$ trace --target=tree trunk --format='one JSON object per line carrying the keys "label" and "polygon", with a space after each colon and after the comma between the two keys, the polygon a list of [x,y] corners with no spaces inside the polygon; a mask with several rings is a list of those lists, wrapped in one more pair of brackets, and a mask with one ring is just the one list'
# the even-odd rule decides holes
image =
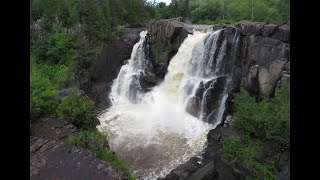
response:
{"label": "tree trunk", "polygon": [[254,16],[253,11],[253,0],[251,0],[252,2],[252,6],[251,10],[252,8],[252,14],[251,19],[252,21]]}

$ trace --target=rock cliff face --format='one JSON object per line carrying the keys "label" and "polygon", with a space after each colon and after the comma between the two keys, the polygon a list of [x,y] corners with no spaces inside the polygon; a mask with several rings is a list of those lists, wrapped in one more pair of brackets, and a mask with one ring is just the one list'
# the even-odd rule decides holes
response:
{"label": "rock cliff face", "polygon": [[189,33],[192,33],[192,30],[185,24],[179,21],[175,20],[162,20],[160,21],[153,21],[149,22],[147,29],[151,39],[150,43],[150,61],[153,63],[154,67],[155,74],[159,79],[163,79],[167,71],[168,66],[171,58],[175,55],[179,47]]}
{"label": "rock cliff face", "polygon": [[290,79],[290,26],[287,24],[278,25],[244,21],[233,26],[242,34],[239,47],[241,47],[237,55],[238,59],[237,67],[240,69],[238,76],[237,74],[236,88],[243,87],[253,95],[259,96],[266,95],[272,95],[278,82],[282,77],[284,75]]}
{"label": "rock cliff face", "polygon": [[[272,95],[279,80],[290,80],[290,26],[287,24],[280,24],[280,25],[246,21],[243,21],[233,25],[214,25],[213,30],[225,28],[226,37],[233,38],[232,34],[237,30],[241,34],[239,39],[238,50],[236,51],[234,91],[238,91],[241,86],[249,91],[251,95],[259,97],[263,95]],[[108,94],[111,86],[125,60],[129,59],[133,46],[139,39],[139,32],[144,29],[139,28],[126,28],[124,34],[118,39],[106,45],[90,66],[86,75],[80,78],[80,88],[96,102],[104,107],[108,107],[109,103]],[[191,27],[183,23],[176,20],[163,20],[159,21],[152,21],[147,24],[147,29],[149,34],[145,44],[147,58],[153,63],[153,76],[144,77],[141,81],[141,85],[147,89],[151,88],[157,84],[164,78],[171,58],[175,55],[179,47],[186,37],[192,32]]]}
{"label": "rock cliff face", "polygon": [[[235,84],[235,89],[237,90],[241,87],[243,87],[253,95],[259,96],[264,95],[269,95],[273,93],[277,83],[281,79],[283,74],[287,74],[285,76],[290,78],[290,26],[287,24],[283,24],[279,25],[262,23],[258,22],[243,21],[233,25],[216,25],[212,28],[215,30],[225,28],[226,30],[226,38],[230,38],[229,43],[231,43],[232,34],[237,30],[241,35],[239,41],[238,49],[236,52],[237,59],[235,63],[236,67],[235,71],[236,75]],[[150,58],[155,68],[155,73],[161,80],[165,74],[170,61],[171,57],[174,56],[183,40],[187,37],[188,33],[192,33],[191,28],[187,25],[181,22],[177,21],[162,20],[149,23],[148,26],[148,30],[151,36]],[[285,65],[288,70],[285,70]]]}
{"label": "rock cliff face", "polygon": [[[30,180],[49,179],[106,179],[123,180],[128,178],[125,174],[114,167],[108,162],[106,162],[98,158],[95,154],[84,148],[72,145],[68,141],[66,138],[79,130],[73,125],[63,120],[54,118],[44,118],[33,124],[30,130]],[[97,143],[93,141],[89,142],[87,143]],[[106,142],[106,147],[108,146]]]}
{"label": "rock cliff face", "polygon": [[[215,26],[214,29],[225,29],[225,37],[230,42],[236,30],[240,33],[239,43],[236,52],[236,56],[234,64],[234,86],[233,91],[229,95],[224,115],[225,123],[213,130],[209,132],[207,138],[208,142],[207,146],[203,152],[202,158],[194,157],[184,164],[171,171],[164,179],[169,180],[196,179],[207,180],[230,179],[247,179],[245,177],[255,175],[252,171],[239,164],[232,164],[229,159],[219,152],[222,146],[222,138],[226,136],[237,135],[243,136],[238,131],[234,129],[232,124],[227,116],[233,112],[231,100],[234,92],[239,91],[241,87],[249,91],[251,95],[255,96],[259,98],[264,95],[273,95],[276,88],[283,81],[290,81],[290,26],[287,24],[278,25],[255,22],[244,21],[233,25],[223,26]],[[290,179],[290,150],[284,149],[284,152],[277,152],[281,154],[280,158],[276,160],[277,166],[280,171],[278,179]],[[279,151],[279,145],[269,144],[263,148],[265,156],[275,151]],[[193,103],[189,107],[190,114],[197,114],[197,103]]]}
{"label": "rock cliff face", "polygon": [[143,29],[141,28],[126,28],[123,35],[119,38],[110,43],[106,44],[98,56],[92,60],[92,62],[88,69],[88,73],[87,73],[79,79],[80,87],[89,97],[104,108],[108,107],[110,103],[109,97],[109,91],[114,79],[116,78],[122,65],[124,64],[124,61],[130,59],[131,52],[134,44],[138,42],[140,37],[139,34]]}

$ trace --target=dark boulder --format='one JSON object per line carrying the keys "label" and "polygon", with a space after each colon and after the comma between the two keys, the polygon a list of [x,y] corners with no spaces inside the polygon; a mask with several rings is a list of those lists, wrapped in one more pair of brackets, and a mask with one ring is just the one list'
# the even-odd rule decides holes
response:
{"label": "dark boulder", "polygon": [[235,27],[237,27],[239,29],[241,34],[244,35],[260,35],[262,31],[263,27],[266,23],[260,22],[243,21],[242,21],[235,25]]}
{"label": "dark boulder", "polygon": [[212,29],[213,31],[226,28],[228,26],[225,24],[215,24],[217,25],[213,25]]}
{"label": "dark boulder", "polygon": [[191,29],[185,24],[179,21],[175,20],[161,20],[159,21],[150,21],[147,26],[148,32],[151,38],[150,55],[149,59],[150,59],[154,67],[154,73],[159,79],[163,79],[167,71],[167,68],[171,59],[176,53],[179,47],[184,40],[188,35],[188,34],[192,33]]}
{"label": "dark boulder", "polygon": [[197,118],[199,118],[200,114],[201,105],[201,101],[199,97],[191,97],[188,101],[186,107],[186,111],[191,115]]}
{"label": "dark boulder", "polygon": [[250,67],[249,71],[246,77],[243,78],[241,86],[246,88],[250,94],[258,96],[266,95],[270,95],[275,92],[274,91],[277,83],[280,78],[281,78],[282,74],[282,69],[285,64],[286,64],[287,60],[285,59],[280,59],[282,60],[278,60],[274,61],[267,66],[261,66],[257,65]]}
{"label": "dark boulder", "polygon": [[274,31],[277,26],[278,25],[272,24],[267,24],[266,26],[265,24],[262,30],[262,35],[268,37],[272,34],[273,34]]}
{"label": "dark boulder", "polygon": [[290,40],[290,26],[288,24],[284,24],[276,28],[274,33],[272,34],[272,38],[278,39],[284,42],[289,42]]}
{"label": "dark boulder", "polygon": [[139,80],[141,88],[144,89],[149,89],[155,86],[156,84],[157,86],[158,81],[159,81],[157,77],[155,75],[151,74],[148,74],[140,76]]}

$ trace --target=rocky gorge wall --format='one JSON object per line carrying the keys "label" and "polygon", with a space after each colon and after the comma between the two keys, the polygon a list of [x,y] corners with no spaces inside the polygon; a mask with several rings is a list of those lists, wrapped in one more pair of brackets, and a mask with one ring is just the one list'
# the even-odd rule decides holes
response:
{"label": "rocky gorge wall", "polygon": [[[260,96],[266,94],[272,94],[277,83],[281,78],[290,79],[290,25],[286,24],[269,24],[257,22],[243,21],[232,25],[217,25],[213,26],[214,30],[225,28],[226,30],[226,37],[229,38],[228,42],[231,43],[232,39],[232,35],[236,30],[241,34],[239,40],[238,49],[236,53],[235,69],[236,77],[234,85],[236,90],[242,87],[249,91],[253,95]],[[150,52],[150,58],[155,68],[154,70],[156,75],[159,79],[163,78],[170,61],[171,57],[175,55],[180,45],[187,36],[187,35],[192,33],[191,27],[179,21],[161,20],[163,21],[153,21],[148,24],[148,31],[150,34],[151,41]]]}
{"label": "rocky gorge wall", "polygon": [[[237,91],[242,87],[249,91],[251,95],[259,97],[266,94],[272,95],[280,79],[290,79],[290,25],[286,24],[269,24],[257,22],[244,21],[231,25],[217,25],[213,26],[213,30],[226,28],[226,37],[229,37],[229,43],[231,43],[232,35],[237,30],[240,34],[238,48],[236,52],[234,90]],[[139,34],[142,28],[126,28],[124,34],[119,38],[110,43],[105,45],[101,52],[92,62],[88,69],[88,73],[84,76],[80,76],[80,88],[97,103],[104,107],[108,107],[109,103],[108,93],[111,86],[125,60],[129,59],[133,46],[139,39]],[[185,24],[176,20],[162,20],[158,21],[150,21],[147,25],[148,34],[147,41],[145,46],[147,57],[153,65],[153,73],[141,79],[142,88],[149,89],[162,81],[166,73],[170,60],[177,52],[181,44],[188,35],[192,33],[192,28]]]}
{"label": "rocky gorge wall", "polygon": [[[240,164],[232,164],[229,159],[219,152],[222,147],[222,138],[234,135],[241,135],[241,133],[234,128],[232,119],[229,115],[233,113],[232,104],[232,99],[233,93],[237,92],[242,88],[246,89],[250,94],[259,98],[265,95],[273,95],[277,86],[281,85],[281,81],[290,81],[290,25],[286,24],[270,24],[246,21],[243,21],[233,25],[222,25],[214,26],[213,29],[225,29],[226,38],[230,45],[231,40],[236,30],[240,33],[239,43],[235,54],[234,69],[234,80],[233,89],[228,98],[222,124],[208,133],[207,137],[208,143],[202,154],[202,158],[194,157],[187,162],[181,165],[175,169],[163,179],[169,180],[196,179],[202,180],[231,179],[246,179],[247,176],[252,176],[254,172]],[[275,165],[281,171],[277,179],[290,179],[290,149],[279,149],[279,144],[266,143],[263,148],[262,157],[266,158],[271,156],[276,153],[280,154],[280,158],[276,160]]]}
{"label": "rocky gorge wall", "polygon": [[114,79],[116,78],[122,65],[124,64],[124,61],[130,59],[132,48],[136,42],[138,42],[140,37],[139,34],[143,29],[141,28],[126,28],[122,36],[115,40],[109,43],[105,44],[101,52],[90,62],[92,62],[87,70],[87,73],[79,77],[80,90],[81,89],[96,103],[105,108],[109,107],[110,103],[109,96],[110,89]]}
{"label": "rocky gorge wall", "polygon": [[[241,87],[247,90],[250,94],[259,98],[265,95],[273,95],[276,87],[280,85],[282,81],[290,81],[290,24],[270,24],[258,22],[242,21],[238,23],[230,25],[219,25],[213,26],[213,29],[225,29],[225,38],[227,38],[227,49],[233,47],[232,40],[236,31],[240,34],[237,48],[235,51],[235,58],[233,66],[234,80],[233,85],[233,89],[228,98],[222,124],[215,129],[210,131],[207,136],[208,144],[204,152],[202,161],[199,163],[200,159],[195,157],[190,159],[187,163],[181,165],[170,173],[163,179],[246,179],[244,178],[254,172],[239,165],[232,167],[227,158],[217,152],[222,146],[222,137],[233,135],[238,133],[230,124],[230,116],[228,121],[228,115],[233,113],[232,104],[232,99],[233,93],[238,92]],[[106,107],[110,106],[108,95],[113,79],[115,79],[124,61],[130,58],[130,54],[133,46],[139,39],[139,32],[143,29],[131,29],[125,31],[124,35],[114,42],[106,46],[90,67],[88,71],[88,75],[81,79],[81,88],[96,102]],[[146,54],[153,66],[153,72],[142,78],[140,84],[147,90],[161,82],[165,75],[171,58],[175,55],[184,39],[193,31],[187,24],[174,20],[162,20],[160,21],[152,21],[147,25],[148,35],[147,40],[145,44]],[[290,149],[289,151],[281,152],[281,156],[277,162],[277,165],[281,172],[279,179],[290,179]],[[270,152],[267,147],[265,153]],[[271,144],[269,148],[276,145]]]}

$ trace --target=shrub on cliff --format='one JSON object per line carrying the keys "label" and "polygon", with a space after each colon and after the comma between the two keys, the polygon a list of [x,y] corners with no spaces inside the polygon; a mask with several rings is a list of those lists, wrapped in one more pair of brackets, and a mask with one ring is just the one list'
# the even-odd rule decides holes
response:
{"label": "shrub on cliff", "polygon": [[255,157],[261,153],[262,149],[262,145],[260,141],[259,140],[255,140],[251,138],[248,136],[241,140],[240,137],[236,136],[229,136],[224,139],[223,144],[222,152],[226,154],[231,158],[233,159],[233,162],[236,161],[243,163],[247,168],[253,168],[256,170],[257,174],[253,177],[246,177],[249,179],[262,179],[271,180],[276,179],[278,173],[275,167],[271,165],[262,162],[258,162]]}
{"label": "shrub on cliff", "polygon": [[258,137],[264,140],[276,140],[281,142],[287,145],[290,143],[290,89],[289,84],[283,83],[280,89],[277,89],[276,93],[274,98],[264,98],[261,102],[256,102],[254,98],[250,96],[247,92],[243,90],[235,96],[234,102],[235,104],[235,111],[234,115],[236,127],[243,130],[247,134],[253,136]]}
{"label": "shrub on cliff", "polygon": [[47,77],[41,75],[41,72],[39,72],[39,69],[36,63],[35,57],[31,57],[30,72],[30,120],[34,120],[43,116],[53,114],[55,111],[58,104],[57,100],[55,98],[57,94],[57,90],[56,88]]}
{"label": "shrub on cliff", "polygon": [[57,112],[58,116],[66,119],[79,128],[82,128],[87,129],[92,127],[94,123],[93,122],[96,115],[95,111],[95,107],[94,103],[90,98],[86,96],[79,96],[74,88],[67,97],[62,98],[61,102],[58,107]]}

